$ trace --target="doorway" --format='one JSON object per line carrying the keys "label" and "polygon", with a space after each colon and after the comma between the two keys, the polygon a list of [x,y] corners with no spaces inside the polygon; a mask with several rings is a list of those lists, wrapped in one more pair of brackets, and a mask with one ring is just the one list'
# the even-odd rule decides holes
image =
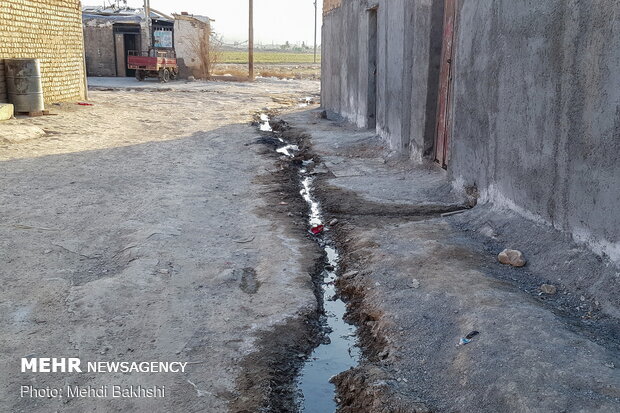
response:
{"label": "doorway", "polygon": [[[127,62],[129,51],[140,51],[139,36],[135,34],[130,34],[124,33],[124,51],[125,49],[124,58],[124,67],[127,68]],[[126,69],[126,77],[135,77],[135,69]]]}
{"label": "doorway", "polygon": [[375,7],[368,9],[368,79],[367,102],[367,126],[370,130],[376,128],[376,109],[377,87],[377,7]]}
{"label": "doorway", "polygon": [[135,71],[127,68],[127,60],[129,51],[140,51],[141,47],[140,26],[135,24],[126,24],[118,23],[114,25],[114,45],[116,61],[116,77],[132,77],[135,75]]}
{"label": "doorway", "polygon": [[453,64],[455,23],[456,11],[456,0],[444,0],[444,14],[441,57],[437,117],[437,123],[435,141],[435,161],[445,169],[447,168],[449,156],[450,138],[450,114],[449,109],[451,101]]}

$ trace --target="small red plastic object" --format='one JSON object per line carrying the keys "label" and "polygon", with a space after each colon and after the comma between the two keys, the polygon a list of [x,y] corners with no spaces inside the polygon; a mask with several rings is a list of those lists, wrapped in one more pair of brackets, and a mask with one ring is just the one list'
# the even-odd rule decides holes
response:
{"label": "small red plastic object", "polygon": [[77,105],[84,106],[94,106],[93,104],[84,102],[78,102]]}
{"label": "small red plastic object", "polygon": [[313,227],[309,230],[313,233],[311,234],[317,235],[324,231],[324,225],[318,225]]}

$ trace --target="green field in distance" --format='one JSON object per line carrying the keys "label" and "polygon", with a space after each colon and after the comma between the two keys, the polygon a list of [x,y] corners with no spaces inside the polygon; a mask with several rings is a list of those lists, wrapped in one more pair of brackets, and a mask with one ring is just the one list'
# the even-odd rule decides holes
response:
{"label": "green field in distance", "polygon": [[[314,58],[313,53],[274,52],[270,51],[254,51],[254,61],[256,64],[275,63],[313,63]],[[246,51],[223,51],[220,56],[219,63],[248,63],[248,55]],[[320,63],[320,53],[317,53],[317,63]]]}

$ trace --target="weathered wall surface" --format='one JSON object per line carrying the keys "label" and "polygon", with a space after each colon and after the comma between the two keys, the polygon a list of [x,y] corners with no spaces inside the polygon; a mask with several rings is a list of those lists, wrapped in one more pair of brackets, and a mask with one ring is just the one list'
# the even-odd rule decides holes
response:
{"label": "weathered wall surface", "polygon": [[[83,42],[80,0],[1,0],[0,5],[0,59],[13,58],[37,58],[41,60],[42,81],[45,101],[49,103],[84,98],[85,92],[83,61]],[[0,83],[5,83],[3,74]]]}
{"label": "weathered wall surface", "polygon": [[368,111],[369,63],[369,23],[370,9],[376,9],[377,22],[376,89],[376,130],[390,145],[392,149],[419,159],[432,150],[437,91],[435,87],[428,87],[437,81],[441,46],[440,38],[443,14],[443,2],[439,0],[344,0],[338,7],[325,9],[322,39],[322,103],[325,108],[339,114],[360,127],[369,127]]}
{"label": "weathered wall surface", "polygon": [[364,40],[361,34],[367,22],[364,18],[363,2],[357,1],[345,1],[342,7],[334,9],[324,17],[322,32],[323,45],[322,50],[322,102],[324,107],[343,116],[362,127],[366,127],[366,105],[367,77],[362,74],[366,73],[367,49],[364,45]]}
{"label": "weathered wall surface", "polygon": [[201,53],[208,53],[209,49],[210,26],[206,23],[198,20],[190,16],[175,15],[174,28],[174,44],[179,66],[179,77],[186,78],[191,75],[198,79],[205,78],[209,75],[203,66],[203,58],[201,58]]}
{"label": "weathered wall surface", "polygon": [[85,46],[86,68],[88,76],[117,76],[114,42],[113,22],[94,18],[88,19],[84,19],[84,38]]}
{"label": "weathered wall surface", "polygon": [[[616,0],[549,0],[541,3],[508,0],[458,0],[453,74],[451,145],[448,167],[457,187],[476,186],[481,194],[481,202],[492,202],[512,208],[531,218],[549,223],[620,262],[620,217],[616,212],[620,199],[620,3]],[[323,20],[322,104],[329,111],[337,113],[361,127],[372,125],[368,120],[368,8],[377,7],[377,89],[376,130],[394,150],[418,160],[433,154],[443,17],[443,0],[344,0],[330,3]]]}
{"label": "weathered wall surface", "polygon": [[411,87],[412,93],[410,101],[410,126],[404,133],[409,133],[410,145],[408,149],[410,154],[413,159],[419,160],[423,157],[429,157],[433,155],[436,120],[440,63],[442,43],[443,17],[443,0],[414,1],[412,23],[408,25],[410,32],[406,35],[405,50],[407,54],[405,64],[411,71]]}
{"label": "weathered wall surface", "polygon": [[596,251],[605,253],[620,261],[620,216],[617,212],[620,204],[620,4],[615,0],[551,0],[524,4],[515,0],[478,1],[460,1],[456,44],[452,140],[450,171],[460,185],[476,185],[482,193],[482,200],[506,205],[572,233],[577,239],[589,242]]}
{"label": "weathered wall surface", "polygon": [[323,3],[323,11],[324,15],[328,13],[330,11],[341,6],[342,2],[342,0],[324,0]]}
{"label": "weathered wall surface", "polygon": [[404,10],[404,0],[381,1],[377,13],[377,20],[378,24],[377,37],[377,132],[389,142],[392,149],[401,152],[406,150],[408,143],[404,138],[409,135],[403,135],[403,114],[404,106],[409,106],[405,99],[407,93],[406,88],[410,86],[410,79],[404,78],[404,42],[405,20],[409,12]]}
{"label": "weathered wall surface", "polygon": [[6,88],[6,84],[4,80],[5,79],[4,64],[3,60],[0,59],[0,102],[8,102],[7,92]]}

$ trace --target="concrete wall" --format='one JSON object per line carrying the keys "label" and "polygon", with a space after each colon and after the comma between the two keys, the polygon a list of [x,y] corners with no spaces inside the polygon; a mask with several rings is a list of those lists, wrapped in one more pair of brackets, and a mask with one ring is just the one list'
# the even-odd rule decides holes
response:
{"label": "concrete wall", "polygon": [[113,22],[108,20],[91,18],[84,20],[84,37],[85,45],[86,67],[88,76],[117,76],[114,42]]}
{"label": "concrete wall", "polygon": [[620,260],[620,96],[620,5],[617,0],[547,0],[543,2],[529,2],[510,0],[461,1],[458,22],[455,63],[451,172],[460,185],[477,185],[482,194],[482,200],[506,205],[572,233],[578,239],[588,242],[596,251],[606,253],[616,260]]}
{"label": "concrete wall", "polygon": [[[594,250],[620,262],[620,155],[620,3],[616,0],[548,0],[541,2],[522,0],[460,0],[457,9],[451,114],[452,120],[448,170],[457,188],[476,186],[481,195],[480,202],[491,202],[509,207],[530,218],[550,224],[589,244]],[[377,105],[376,130],[395,151],[417,160],[432,156],[435,132],[439,67],[443,21],[443,0],[343,0],[323,15],[322,104],[327,110],[341,115],[360,127],[367,127],[368,66],[368,8],[377,7]]]}
{"label": "concrete wall", "polygon": [[420,159],[432,150],[437,91],[435,85],[438,75],[441,46],[440,38],[443,14],[443,2],[439,0],[343,0],[339,6],[325,11],[322,32],[322,103],[325,108],[342,116],[360,127],[368,127],[370,123],[368,118],[369,54],[369,9],[376,8],[377,23],[376,112],[376,130],[395,151]]}
{"label": "concrete wall", "polygon": [[405,39],[414,39],[403,45],[408,54],[406,61],[412,63],[405,65],[411,68],[411,104],[410,115],[409,138],[412,142],[409,147],[411,158],[418,160],[424,157],[429,157],[433,154],[435,134],[440,62],[442,43],[443,17],[443,0],[426,0],[413,3],[413,22],[409,24],[410,32]]}
{"label": "concrete wall", "polygon": [[322,33],[323,44],[322,49],[322,103],[324,107],[343,116],[362,127],[367,126],[366,109],[367,77],[364,76],[367,59],[367,49],[364,45],[364,37],[359,33],[366,28],[367,22],[364,18],[365,14],[363,2],[351,1],[345,1],[341,8],[333,9],[331,13],[327,13],[324,18]]}
{"label": "concrete wall", "polygon": [[[83,42],[80,0],[1,0],[0,5],[0,59],[13,58],[39,58],[41,62],[42,79],[44,98],[47,103],[61,101],[84,99],[85,93],[83,58]],[[4,84],[5,80],[1,71],[0,84]],[[3,94],[0,90],[0,100]]]}

